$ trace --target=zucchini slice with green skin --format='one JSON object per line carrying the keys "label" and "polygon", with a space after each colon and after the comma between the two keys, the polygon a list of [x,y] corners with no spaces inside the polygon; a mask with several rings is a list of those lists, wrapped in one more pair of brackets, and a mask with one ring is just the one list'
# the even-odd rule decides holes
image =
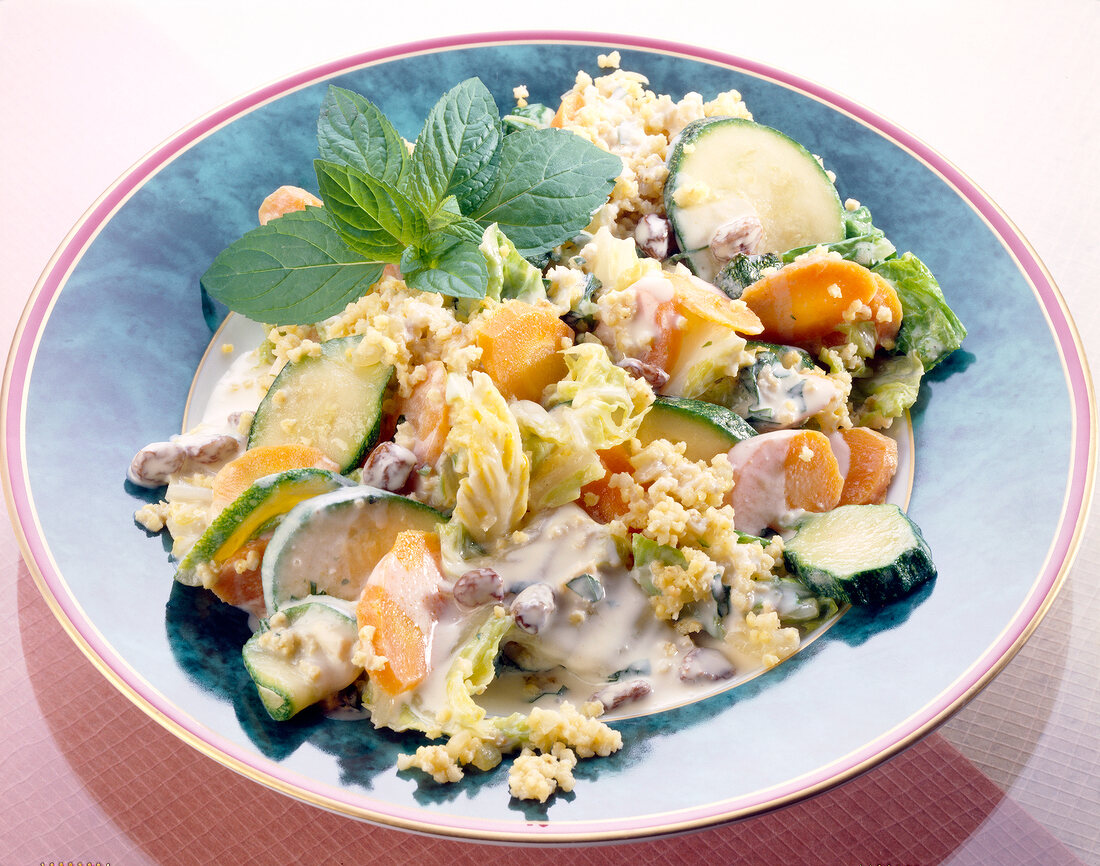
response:
{"label": "zucchini slice with green skin", "polygon": [[259,695],[271,717],[280,721],[288,719],[330,694],[351,684],[362,671],[352,660],[358,629],[353,605],[341,605],[325,599],[310,599],[275,614],[245,643],[242,653],[245,667],[256,685]]}
{"label": "zucchini slice with green skin", "polygon": [[284,515],[302,501],[353,484],[350,480],[330,471],[316,468],[297,468],[258,479],[235,500],[223,509],[179,564],[175,577],[178,582],[191,586],[203,585],[203,572],[216,572],[219,567],[261,529]]}
{"label": "zucchini slice with green skin", "polygon": [[743,219],[758,223],[763,234],[760,243],[751,245],[753,253],[781,253],[796,247],[836,242],[845,239],[844,211],[837,191],[821,164],[805,147],[779,131],[743,118],[719,117],[695,121],[683,129],[668,158],[668,176],[664,190],[667,213],[681,250],[685,252],[697,276],[712,282],[722,264],[709,249],[717,229]]}
{"label": "zucchini slice with green skin", "polygon": [[353,336],[323,342],[319,355],[306,356],[283,367],[258,407],[251,426],[248,449],[264,445],[307,444],[319,449],[345,472],[359,465],[369,450],[377,443],[382,417],[382,403],[393,372],[392,366],[382,364],[362,366],[354,363],[351,354],[363,337]]}
{"label": "zucchini slice with green skin", "polygon": [[798,526],[795,536],[785,544],[784,558],[787,569],[813,592],[855,605],[877,606],[902,598],[937,576],[930,550],[919,529],[897,505],[845,505],[828,512],[809,514]]}
{"label": "zucchini slice with green skin", "polygon": [[266,548],[261,569],[262,586],[268,611],[273,612],[310,595],[321,595],[351,601],[357,600],[363,587],[378,561],[391,550],[398,533],[404,530],[437,531],[440,524],[446,521],[446,516],[424,504],[400,495],[368,486],[359,485],[321,495],[300,503],[283,519]]}
{"label": "zucchini slice with green skin", "polygon": [[757,434],[755,430],[743,419],[726,407],[696,399],[658,396],[644,417],[636,437],[645,445],[657,439],[665,439],[675,442],[683,441],[688,445],[684,456],[693,461],[705,460],[709,462],[715,455],[729,451],[734,445]]}
{"label": "zucchini slice with green skin", "polygon": [[732,299],[739,299],[745,288],[761,279],[767,269],[778,269],[783,263],[783,258],[773,253],[765,253],[758,255],[739,254],[721,266],[713,283]]}

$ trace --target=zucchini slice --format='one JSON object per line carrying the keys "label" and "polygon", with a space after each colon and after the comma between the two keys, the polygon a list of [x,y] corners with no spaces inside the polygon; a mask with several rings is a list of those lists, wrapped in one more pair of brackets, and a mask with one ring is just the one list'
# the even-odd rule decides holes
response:
{"label": "zucchini slice", "polygon": [[382,416],[382,405],[386,389],[393,374],[393,367],[383,364],[360,366],[353,362],[351,352],[363,337],[352,336],[326,341],[321,344],[320,354],[290,362],[282,369],[258,407],[250,430],[248,449],[263,445],[302,444],[311,445],[319,449],[345,472],[359,465],[378,439]]}
{"label": "zucchini slice", "polygon": [[277,613],[245,643],[242,653],[245,667],[256,685],[259,695],[271,717],[276,720],[286,720],[330,694],[351,684],[363,670],[351,663],[358,632],[353,605],[337,605],[330,600],[309,599]]}
{"label": "zucchini slice", "polygon": [[824,513],[809,514],[799,525],[795,537],[785,544],[784,557],[787,569],[813,592],[856,605],[877,606],[902,598],[936,576],[930,550],[919,529],[896,504],[877,505],[846,505]]}
{"label": "zucchini slice", "polygon": [[322,595],[350,601],[357,600],[363,587],[378,561],[392,549],[397,534],[404,529],[434,531],[447,517],[428,506],[400,495],[361,485],[336,491],[302,502],[287,515],[273,535],[265,552],[261,572],[265,603],[271,612],[311,595]]}
{"label": "zucchini slice", "polygon": [[667,213],[680,245],[698,276],[712,282],[722,265],[709,247],[718,228],[744,218],[759,222],[763,239],[749,253],[781,253],[796,247],[841,241],[845,236],[844,211],[834,185],[817,159],[803,146],[775,129],[742,118],[718,117],[695,121],[683,129],[668,158],[668,172],[664,193]]}
{"label": "zucchini slice", "polygon": [[739,299],[746,288],[763,277],[766,270],[779,268],[785,260],[778,255],[770,252],[758,255],[739,254],[720,267],[713,284],[732,299]]}
{"label": "zucchini slice", "polygon": [[667,439],[673,442],[683,441],[688,445],[684,456],[693,461],[705,460],[709,462],[715,455],[729,451],[734,445],[757,434],[755,430],[742,418],[725,407],[695,399],[658,396],[644,417],[636,437],[645,445],[656,439]]}
{"label": "zucchini slice", "polygon": [[315,468],[297,468],[261,478],[221,511],[179,564],[175,577],[178,582],[191,586],[201,585],[203,581],[202,571],[218,568],[260,530],[289,511],[301,501],[350,485],[351,481],[333,472]]}

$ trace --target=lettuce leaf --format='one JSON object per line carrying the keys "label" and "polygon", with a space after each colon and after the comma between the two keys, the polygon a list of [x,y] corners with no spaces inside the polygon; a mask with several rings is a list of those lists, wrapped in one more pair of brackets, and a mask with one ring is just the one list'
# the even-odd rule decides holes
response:
{"label": "lettuce leaf", "polygon": [[597,452],[586,440],[569,405],[560,405],[549,411],[532,401],[518,401],[509,406],[520,428],[524,450],[528,453],[531,463],[531,471],[528,505],[531,512],[552,508],[577,500],[584,485],[603,477],[605,470]]}
{"label": "lettuce leaf", "polygon": [[888,426],[892,419],[900,416],[915,403],[924,369],[918,356],[914,354],[890,356],[874,360],[866,369],[870,376],[853,379],[851,398],[854,409],[851,414],[853,422],[858,426],[881,428]]}
{"label": "lettuce leaf", "polygon": [[960,346],[966,334],[966,328],[948,305],[934,276],[921,260],[909,252],[878,265],[872,269],[893,285],[898,294],[903,310],[903,319],[896,341],[896,349],[899,354],[915,354],[926,371],[930,370]]}
{"label": "lettuce leaf", "polygon": [[477,543],[483,544],[514,529],[527,510],[530,475],[528,459],[523,449],[519,427],[506,402],[488,375],[475,371],[470,379],[453,373],[447,377],[446,398],[451,414],[451,427],[444,446],[458,480],[453,518],[462,524]]}
{"label": "lettuce leaf", "polygon": [[550,400],[551,404],[568,404],[577,428],[591,447],[601,451],[634,438],[645,414],[654,400],[653,391],[645,381],[635,378],[612,362],[605,347],[597,343],[580,343],[563,351],[569,374],[557,384]]}

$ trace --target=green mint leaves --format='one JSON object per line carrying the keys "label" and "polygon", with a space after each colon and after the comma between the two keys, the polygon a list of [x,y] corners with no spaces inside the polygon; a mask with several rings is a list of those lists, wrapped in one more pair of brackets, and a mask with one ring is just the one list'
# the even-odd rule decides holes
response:
{"label": "green mint leaves", "polygon": [[323,208],[312,208],[291,213],[249,232],[219,255],[200,280],[207,292],[233,310],[255,320],[272,324],[312,323],[333,315],[361,296],[381,277],[385,264],[364,260],[344,243],[335,225]]}
{"label": "green mint leaves", "polygon": [[322,104],[317,127],[319,158],[314,163],[323,207],[287,214],[245,234],[221,253],[200,280],[207,292],[235,311],[269,324],[308,324],[334,315],[369,289],[387,263],[398,266],[410,287],[458,298],[485,298],[490,271],[480,246],[486,228],[496,223],[525,258],[541,255],[577,235],[606,200],[622,168],[621,160],[570,132],[536,125],[506,134],[495,101],[480,79],[470,78],[445,93],[429,113],[411,153],[391,122],[368,99],[347,90],[331,86]]}
{"label": "green mint leaves", "polygon": [[622,168],[621,159],[592,145],[570,132],[552,128],[532,128],[511,133],[505,137],[495,184],[487,197],[472,216],[483,224],[497,223],[524,257],[533,257],[549,251],[587,226],[594,211],[605,202]]}

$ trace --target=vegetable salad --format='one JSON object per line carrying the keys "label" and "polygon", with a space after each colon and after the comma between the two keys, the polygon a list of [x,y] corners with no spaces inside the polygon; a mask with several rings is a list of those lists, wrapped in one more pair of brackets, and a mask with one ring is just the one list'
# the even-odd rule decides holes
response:
{"label": "vegetable salad", "polygon": [[965,333],[930,272],[912,252],[899,253],[858,201],[841,201],[826,163],[781,132],[755,123],[739,94],[660,96],[612,55],[600,57],[601,75],[581,74],[557,105],[531,104],[522,85],[504,116],[480,80],[463,81],[439,100],[414,143],[406,142],[366,96],[331,87],[318,119],[317,193],[283,186],[259,205],[259,226],[225,249],[202,278],[203,290],[257,323],[258,347],[240,349],[195,429],[139,450],[128,472],[132,483],[166,492],[135,515],[146,530],[170,532],[177,579],[250,612],[255,633],[241,651],[260,700],[274,719],[319,712],[427,737],[398,764],[447,784],[510,759],[510,794],[540,801],[572,788],[578,759],[609,755],[624,744],[605,716],[650,712],[707,695],[782,661],[848,604],[878,606],[911,593],[936,575],[921,531],[887,497],[898,466],[897,441],[924,374],[958,347]]}

